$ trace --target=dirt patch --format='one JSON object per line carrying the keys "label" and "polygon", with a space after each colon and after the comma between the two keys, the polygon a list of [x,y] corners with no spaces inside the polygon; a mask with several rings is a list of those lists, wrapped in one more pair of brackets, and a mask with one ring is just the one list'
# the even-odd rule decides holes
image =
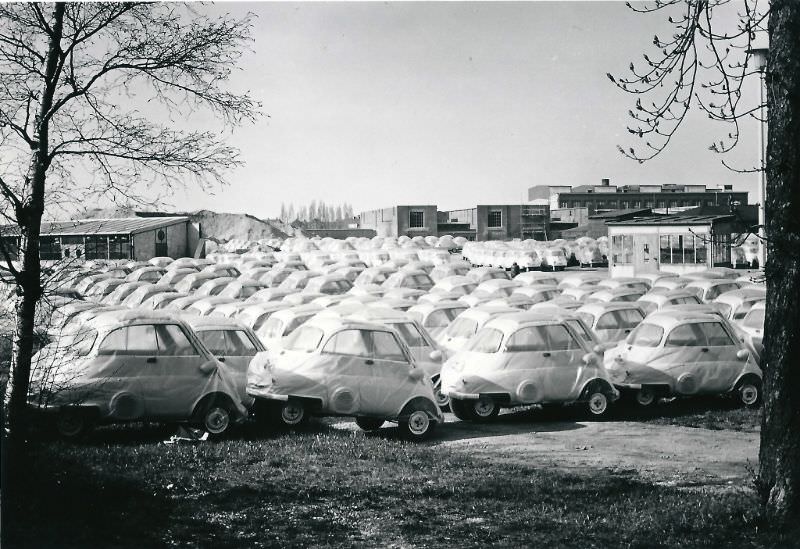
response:
{"label": "dirt patch", "polygon": [[[593,422],[573,421],[538,422],[521,420],[518,415],[502,415],[492,422],[484,424],[460,421],[446,413],[446,422],[437,432],[433,444],[483,459],[512,464],[561,470],[577,473],[587,470],[607,469],[612,472],[634,472],[642,478],[655,483],[680,487],[714,486],[749,489],[752,485],[750,471],[757,466],[759,433],[703,429],[622,421]],[[335,426],[344,429],[358,429],[352,422],[341,422]]]}

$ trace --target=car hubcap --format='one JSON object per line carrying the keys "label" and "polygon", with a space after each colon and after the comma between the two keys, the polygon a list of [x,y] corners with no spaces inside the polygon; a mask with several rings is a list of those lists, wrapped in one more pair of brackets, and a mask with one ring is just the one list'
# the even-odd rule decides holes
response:
{"label": "car hubcap", "polygon": [[409,430],[416,435],[422,435],[426,433],[429,427],[430,419],[426,412],[418,410],[412,413],[408,420]]}
{"label": "car hubcap", "polygon": [[650,405],[654,399],[654,395],[652,391],[648,389],[640,389],[636,395],[636,399],[639,404],[643,406]]}
{"label": "car hubcap", "polygon": [[213,434],[218,434],[222,432],[227,428],[229,421],[229,413],[223,408],[219,407],[215,407],[207,413],[206,422],[206,427],[209,432]]}
{"label": "car hubcap", "polygon": [[591,396],[589,402],[589,406],[590,410],[593,414],[598,415],[602,414],[606,411],[608,404],[607,399],[605,395],[601,393],[596,393]]}
{"label": "car hubcap", "polygon": [[742,402],[746,405],[752,405],[757,401],[758,397],[758,391],[756,387],[752,385],[744,385],[741,389],[741,398]]}
{"label": "car hubcap", "polygon": [[450,400],[449,396],[445,394],[438,390],[436,392],[436,397],[437,403],[440,407],[444,407],[448,405],[450,401]]}
{"label": "car hubcap", "polygon": [[482,417],[487,417],[491,415],[494,411],[495,407],[495,403],[491,400],[483,400],[483,399],[476,402],[474,406],[474,410],[477,416]]}
{"label": "car hubcap", "polygon": [[281,417],[284,422],[289,425],[295,425],[301,422],[304,416],[304,410],[301,404],[288,403],[282,408]]}
{"label": "car hubcap", "polygon": [[83,425],[82,419],[73,414],[68,414],[60,418],[59,424],[59,428],[62,434],[69,436],[72,436],[80,432]]}

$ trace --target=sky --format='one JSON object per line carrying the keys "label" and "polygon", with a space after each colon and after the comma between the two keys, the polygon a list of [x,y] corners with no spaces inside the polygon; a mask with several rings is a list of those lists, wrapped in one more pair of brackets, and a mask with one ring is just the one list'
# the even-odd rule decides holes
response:
{"label": "sky", "polygon": [[[732,184],[735,190],[747,190],[754,203],[758,175],[731,173],[707,147],[729,130],[694,111],[662,156],[643,164],[624,158],[615,147],[636,144],[625,128],[635,98],[614,87],[605,74],[625,75],[629,63],[652,49],[653,35],[670,31],[665,14],[636,15],[621,2],[265,3],[219,3],[196,8],[212,14],[256,14],[252,50],[244,55],[229,84],[234,91],[250,90],[268,116],[232,132],[231,143],[239,148],[245,165],[230,174],[230,184],[211,195],[181,190],[170,200],[182,210],[209,209],[275,218],[282,203],[306,204],[313,199],[331,203],[351,202],[356,212],[399,204],[437,204],[441,210],[526,201],[529,186],[598,184],[603,177],[615,184]],[[747,169],[758,162],[757,126],[753,120],[743,125],[743,140],[727,162]],[[744,91],[756,98],[759,86],[755,80]]]}

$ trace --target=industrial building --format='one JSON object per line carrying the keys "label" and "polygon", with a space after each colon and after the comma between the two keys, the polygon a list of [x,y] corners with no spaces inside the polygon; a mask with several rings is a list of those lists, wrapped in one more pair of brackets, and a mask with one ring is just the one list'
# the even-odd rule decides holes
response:
{"label": "industrial building", "polygon": [[[125,259],[146,260],[161,256],[176,258],[193,255],[200,242],[199,228],[191,223],[188,217],[180,216],[142,217],[79,220],[47,223],[42,224],[40,242],[40,258],[45,261],[54,261],[64,259],[78,260],[113,259],[121,260]],[[2,244],[13,260],[17,259],[20,238],[17,226],[1,227]]]}
{"label": "industrial building", "polygon": [[551,210],[578,208],[586,208],[589,215],[614,210],[624,210],[648,208],[666,213],[697,207],[735,206],[748,204],[748,192],[734,192],[729,184],[721,188],[708,188],[704,185],[630,185],[616,186],[611,184],[609,179],[602,179],[600,185],[583,185],[574,187],[559,185],[538,185],[528,189],[528,201],[539,201],[549,203]]}
{"label": "industrial building", "polygon": [[437,206],[427,205],[422,206],[402,205],[359,213],[359,229],[373,229],[377,235],[383,237],[444,235],[461,236],[470,240],[495,240],[526,239],[547,240],[550,220],[549,205],[504,204],[506,205],[478,205],[472,208],[446,211],[439,211]]}

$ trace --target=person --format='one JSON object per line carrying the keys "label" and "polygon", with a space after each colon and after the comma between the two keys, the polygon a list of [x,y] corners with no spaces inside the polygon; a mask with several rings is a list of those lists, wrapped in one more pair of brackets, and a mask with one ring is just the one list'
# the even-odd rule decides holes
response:
{"label": "person", "polygon": [[515,278],[520,272],[520,268],[516,261],[512,264],[511,268],[512,274]]}

